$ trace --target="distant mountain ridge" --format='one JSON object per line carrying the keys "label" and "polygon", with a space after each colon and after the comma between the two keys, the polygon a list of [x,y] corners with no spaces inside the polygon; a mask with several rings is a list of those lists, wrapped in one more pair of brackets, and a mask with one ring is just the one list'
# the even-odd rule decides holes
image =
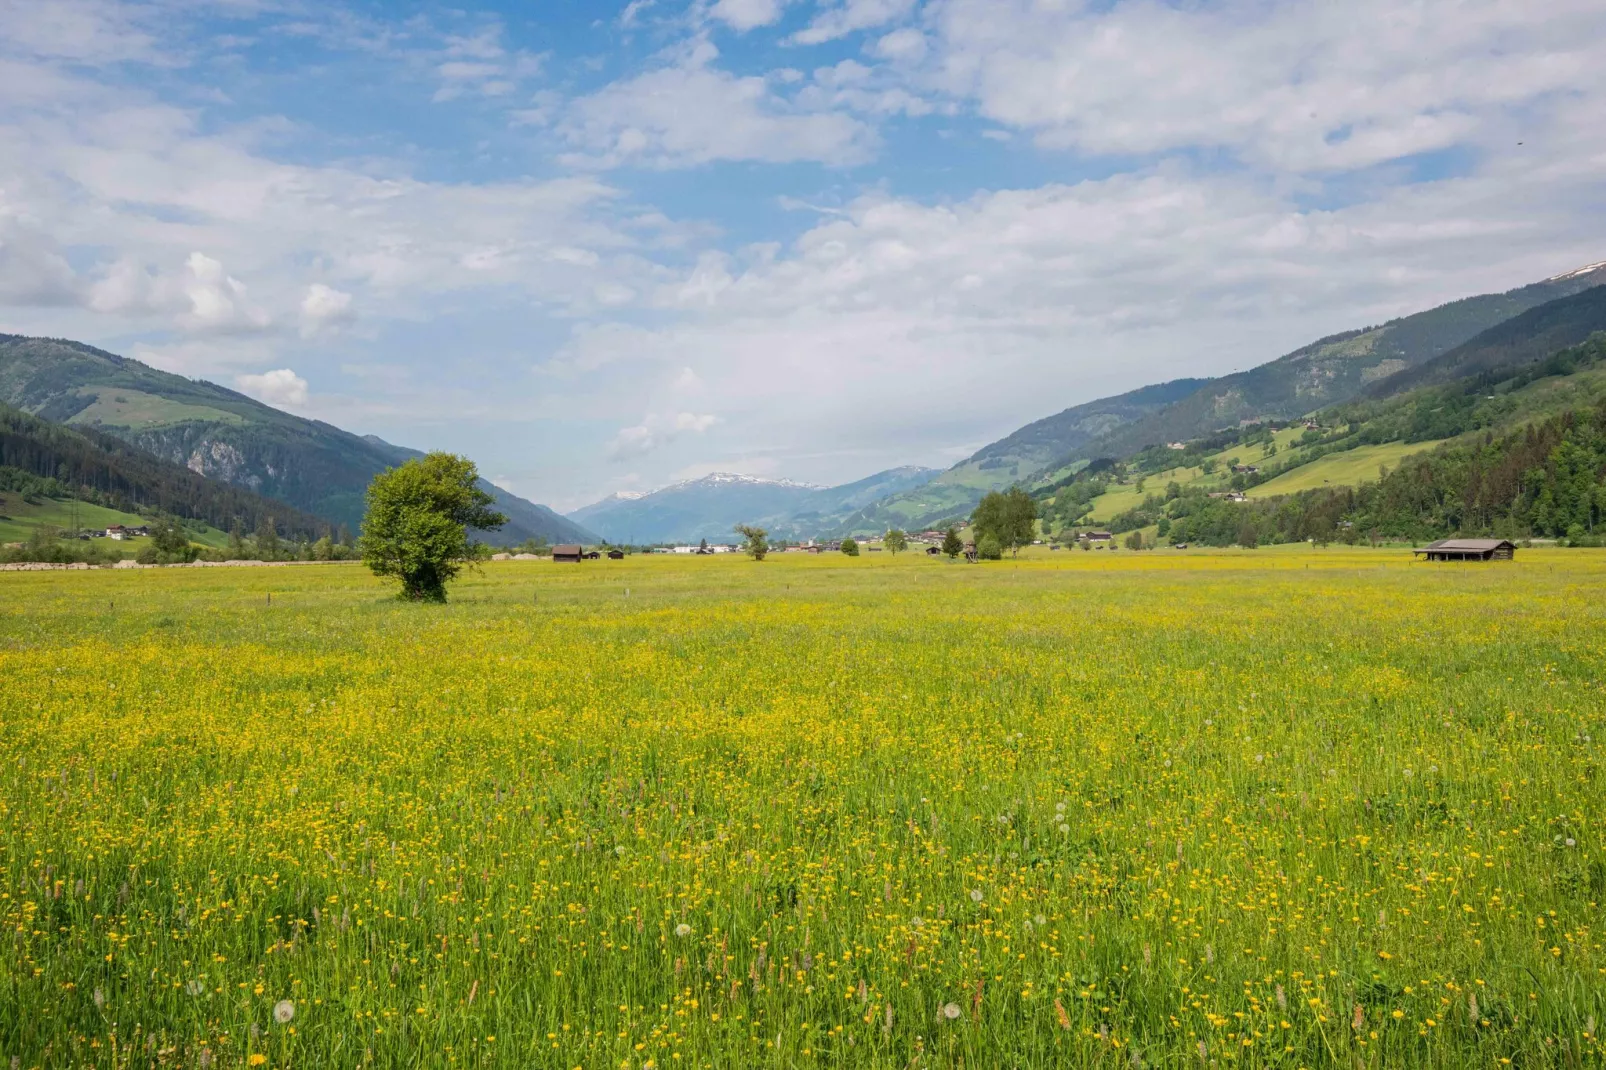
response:
{"label": "distant mountain ridge", "polygon": [[[208,478],[240,486],[356,531],[362,519],[365,489],[372,476],[420,453],[370,436],[358,436],[327,423],[288,414],[225,387],[152,369],[140,362],[71,340],[0,335],[0,401],[52,422],[97,429]],[[511,522],[493,536],[503,544],[541,537],[553,542],[589,541],[590,533],[552,511],[485,483]]]}
{"label": "distant mountain ridge", "polygon": [[930,479],[936,470],[904,465],[846,485],[828,488],[794,481],[728,473],[716,473],[627,498],[617,494],[567,514],[568,518],[591,528],[610,541],[639,543],[709,541],[732,542],[734,525],[741,523],[760,524],[778,538],[798,539],[823,534],[864,503]]}
{"label": "distant mountain ridge", "polygon": [[1059,466],[1103,456],[1124,457],[1148,446],[1191,439],[1251,419],[1292,419],[1356,396],[1369,386],[1429,362],[1491,328],[1546,303],[1584,291],[1606,281],[1606,263],[1595,264],[1501,293],[1468,297],[1381,324],[1328,336],[1249,370],[1213,379],[1185,398],[1070,450],[1056,461]]}
{"label": "distant mountain ridge", "polygon": [[[1606,330],[1606,284],[1597,286],[1536,306],[1482,332],[1462,344],[1427,361],[1375,383],[1362,392],[1362,396],[1377,397],[1389,396],[1422,386],[1446,383],[1481,373],[1510,372],[1523,365],[1544,358],[1561,349],[1581,343],[1596,332]],[[1606,265],[1597,265],[1589,269],[1592,275]],[[1572,272],[1566,278],[1578,278],[1581,272]]]}

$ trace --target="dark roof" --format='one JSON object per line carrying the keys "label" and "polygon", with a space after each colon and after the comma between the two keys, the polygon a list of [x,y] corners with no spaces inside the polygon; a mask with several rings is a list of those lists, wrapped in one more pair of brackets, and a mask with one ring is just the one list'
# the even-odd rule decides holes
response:
{"label": "dark roof", "polygon": [[1472,552],[1485,552],[1505,548],[1514,548],[1514,544],[1507,540],[1487,538],[1483,539],[1470,539],[1462,538],[1440,540],[1429,544],[1425,549],[1434,550]]}
{"label": "dark roof", "polygon": [[577,544],[562,544],[553,547],[553,556],[580,556],[583,552],[583,548]]}

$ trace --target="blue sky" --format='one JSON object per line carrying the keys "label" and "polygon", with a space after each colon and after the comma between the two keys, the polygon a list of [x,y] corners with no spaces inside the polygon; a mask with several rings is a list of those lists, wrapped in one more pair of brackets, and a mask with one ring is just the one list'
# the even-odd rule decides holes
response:
{"label": "blue sky", "polygon": [[840,483],[901,463],[946,465],[1028,421],[1092,398],[1175,376],[1216,374],[1260,363],[1319,336],[1477,292],[1504,289],[1606,257],[1606,155],[1593,131],[1606,129],[1606,12],[1596,0],[1355,0],[1347,5],[1129,0],[687,0],[436,4],[285,0],[0,0],[0,330],[75,337],[399,444],[467,452],[498,483],[562,508],[719,469]]}

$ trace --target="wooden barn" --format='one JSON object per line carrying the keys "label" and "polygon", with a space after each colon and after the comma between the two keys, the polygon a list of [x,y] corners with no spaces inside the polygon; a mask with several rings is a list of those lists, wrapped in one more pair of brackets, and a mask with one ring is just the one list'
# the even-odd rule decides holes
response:
{"label": "wooden barn", "polygon": [[553,547],[552,557],[554,562],[581,562],[584,558],[584,551],[582,546],[575,544],[561,544]]}
{"label": "wooden barn", "polygon": [[1425,547],[1413,550],[1413,555],[1423,555],[1427,561],[1473,561],[1510,560],[1514,558],[1515,545],[1507,540],[1487,538],[1481,539],[1463,539],[1438,540]]}

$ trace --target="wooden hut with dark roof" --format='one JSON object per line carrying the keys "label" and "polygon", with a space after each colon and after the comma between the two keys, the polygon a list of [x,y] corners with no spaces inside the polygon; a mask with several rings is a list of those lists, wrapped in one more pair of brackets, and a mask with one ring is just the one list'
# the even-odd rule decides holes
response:
{"label": "wooden hut with dark roof", "polygon": [[581,562],[584,558],[584,551],[582,546],[577,544],[561,544],[553,547],[552,558],[554,562]]}
{"label": "wooden hut with dark roof", "polygon": [[1514,559],[1515,545],[1508,540],[1487,538],[1475,539],[1441,539],[1424,547],[1413,550],[1413,555],[1423,555],[1427,561],[1481,561]]}

